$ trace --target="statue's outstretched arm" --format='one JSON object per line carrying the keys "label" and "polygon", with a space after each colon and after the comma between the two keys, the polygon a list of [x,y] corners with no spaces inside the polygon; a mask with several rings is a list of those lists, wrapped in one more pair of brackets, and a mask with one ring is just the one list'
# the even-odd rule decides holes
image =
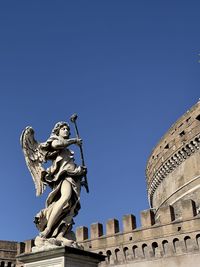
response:
{"label": "statue's outstretched arm", "polygon": [[82,140],[78,138],[73,138],[69,139],[57,139],[52,142],[52,144],[51,144],[54,149],[62,149],[68,147],[70,145],[75,144],[80,145],[82,142]]}

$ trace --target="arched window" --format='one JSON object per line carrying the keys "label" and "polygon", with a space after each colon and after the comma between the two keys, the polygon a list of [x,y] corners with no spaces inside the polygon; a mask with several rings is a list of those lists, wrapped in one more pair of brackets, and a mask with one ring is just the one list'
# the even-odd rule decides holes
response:
{"label": "arched window", "polygon": [[119,254],[120,250],[118,248],[116,249],[115,250],[115,257],[118,262],[119,259]]}
{"label": "arched window", "polygon": [[108,262],[110,262],[110,259],[112,254],[110,250],[109,249],[106,253]]}
{"label": "arched window", "polygon": [[153,242],[152,245],[153,254],[155,257],[158,253],[158,243],[157,242]]}
{"label": "arched window", "polygon": [[173,241],[173,245],[175,253],[178,253],[180,249],[180,242],[178,238],[175,238]]}
{"label": "arched window", "polygon": [[125,259],[127,259],[128,255],[129,255],[129,251],[128,247],[124,247],[123,250]]}
{"label": "arched window", "polygon": [[194,248],[193,247],[192,241],[190,236],[186,236],[184,239],[186,250],[186,251],[190,251]]}
{"label": "arched window", "polygon": [[164,254],[168,254],[168,241],[167,240],[163,240],[162,243],[163,250]]}
{"label": "arched window", "polygon": [[196,236],[196,240],[199,250],[200,248],[200,234],[197,234]]}
{"label": "arched window", "polygon": [[138,257],[138,248],[135,244],[132,248],[133,253],[133,257],[136,258]]}
{"label": "arched window", "polygon": [[143,244],[142,247],[143,256],[146,258],[148,255],[148,248],[147,244]]}

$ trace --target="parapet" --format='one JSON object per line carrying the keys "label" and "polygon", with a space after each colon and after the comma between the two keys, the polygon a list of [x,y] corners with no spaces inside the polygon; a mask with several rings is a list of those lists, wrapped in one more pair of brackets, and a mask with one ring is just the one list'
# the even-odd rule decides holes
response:
{"label": "parapet", "polygon": [[182,208],[181,218],[176,218],[176,210],[171,206],[161,208],[160,211],[159,217],[156,222],[155,210],[152,209],[141,211],[141,226],[136,228],[136,220],[135,216],[131,214],[123,216],[122,223],[122,230],[120,231],[118,219],[109,219],[105,226],[105,232],[104,232],[102,223],[93,223],[90,227],[90,232],[86,226],[77,227],[76,234],[77,241],[87,250],[106,255],[107,256],[106,261],[102,266],[113,264],[119,264],[131,261],[138,261],[160,259],[164,257],[168,257],[190,253],[199,253],[200,239],[200,215],[193,200],[184,200],[181,202]]}
{"label": "parapet", "polygon": [[15,257],[17,253],[17,251],[18,243],[13,241],[6,241],[0,240],[0,266],[4,266],[15,267]]}
{"label": "parapet", "polygon": [[199,146],[200,148],[200,101],[175,122],[159,142],[153,150],[148,160],[146,169],[147,185],[148,195],[150,207],[158,209],[164,205],[174,204],[178,200],[184,195],[184,199],[191,198],[196,200],[195,195],[186,197],[187,193],[194,189],[196,185],[200,183],[193,179],[200,179],[200,169],[197,163],[200,157]]}
{"label": "parapet", "polygon": [[[122,229],[120,229],[119,222],[117,219],[109,219],[106,223],[105,227],[99,222],[91,224],[90,230],[84,226],[78,227],[76,230],[76,238],[78,243],[86,250],[100,254],[106,255],[106,261],[100,264],[100,266],[127,264],[141,263],[141,265],[135,265],[138,266],[143,266],[142,261],[148,261],[148,266],[154,266],[149,264],[156,260],[157,262],[176,257],[179,257],[179,261],[184,260],[186,256],[191,255],[195,260],[199,261],[200,257],[200,215],[194,200],[189,199],[181,201],[181,218],[176,216],[176,209],[172,206],[165,206],[160,209],[159,217],[156,219],[155,209],[150,209],[141,211],[140,225],[138,228],[135,216],[131,214],[124,215],[122,219]],[[14,242],[10,242],[15,252],[15,257],[18,254],[31,252],[31,248],[35,245],[33,240],[29,240],[20,243]],[[20,267],[24,265],[13,261],[11,266]],[[6,250],[7,246],[4,246],[4,251]]]}

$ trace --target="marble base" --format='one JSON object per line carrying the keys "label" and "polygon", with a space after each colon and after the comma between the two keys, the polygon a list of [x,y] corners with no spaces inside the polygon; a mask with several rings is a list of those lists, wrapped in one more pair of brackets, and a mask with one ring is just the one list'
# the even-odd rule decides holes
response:
{"label": "marble base", "polygon": [[105,260],[105,256],[90,252],[75,248],[66,246],[64,247],[60,247],[54,248],[44,251],[34,252],[30,253],[26,253],[18,255],[17,258],[18,262],[22,263],[24,267],[97,267],[100,262]]}

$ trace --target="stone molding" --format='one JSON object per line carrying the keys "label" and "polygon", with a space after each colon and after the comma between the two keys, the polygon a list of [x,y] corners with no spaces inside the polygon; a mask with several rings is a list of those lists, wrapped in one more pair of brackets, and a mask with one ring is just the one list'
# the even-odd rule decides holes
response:
{"label": "stone molding", "polygon": [[[151,261],[184,255],[200,253],[200,215],[197,210],[195,202],[192,200],[181,200],[181,218],[177,219],[175,216],[176,210],[171,206],[161,207],[159,217],[155,220],[156,215],[154,209],[145,210],[141,212],[141,227],[136,228],[136,223],[132,214],[123,216],[123,231],[112,231],[120,223],[115,219],[109,219],[106,224],[113,225],[112,230],[105,226],[106,232],[99,232],[99,235],[94,235],[99,227],[100,223],[92,224],[90,231],[90,237],[78,234],[79,242],[86,249],[107,256],[106,261],[101,263],[100,266],[105,266],[112,265],[117,266],[121,264],[130,264],[146,261]],[[87,227],[79,227],[76,232],[83,231]]]}
{"label": "stone molding", "polygon": [[198,150],[199,150],[200,144],[200,136],[199,134],[196,136],[189,142],[176,151],[164,162],[163,163],[155,173],[152,178],[151,181],[148,191],[148,197],[150,205],[151,207],[152,205],[152,201],[153,195],[156,189],[162,181],[168,174],[172,172],[189,157]]}
{"label": "stone molding", "polygon": [[[118,219],[109,219],[106,224],[104,232],[103,228],[103,224],[97,222],[92,224],[89,232],[87,227],[84,226],[77,228],[76,232],[77,242],[81,244],[85,250],[81,251],[81,253],[88,253],[93,252],[107,256],[106,261],[101,263],[100,266],[126,264],[124,263],[154,260],[169,257],[179,256],[180,255],[200,253],[200,215],[194,200],[181,200],[181,217],[176,218],[176,209],[172,206],[161,207],[158,218],[153,209],[141,211],[141,226],[136,228],[136,219],[134,215],[130,214],[124,215],[122,222],[123,229],[120,229],[120,225]],[[32,240],[28,240],[24,243],[19,243],[18,254],[24,253],[26,259],[31,251],[31,244],[33,244]],[[51,256],[51,251],[48,252],[48,260],[52,255],[60,257],[64,250],[66,249],[61,247],[57,249],[57,253],[56,255],[55,250]],[[45,252],[38,252],[34,254],[36,258],[40,255],[41,261],[45,259]],[[24,265],[17,261],[17,267],[21,267]],[[73,248],[68,248],[68,250],[73,250]],[[16,258],[20,261],[20,256]]]}

